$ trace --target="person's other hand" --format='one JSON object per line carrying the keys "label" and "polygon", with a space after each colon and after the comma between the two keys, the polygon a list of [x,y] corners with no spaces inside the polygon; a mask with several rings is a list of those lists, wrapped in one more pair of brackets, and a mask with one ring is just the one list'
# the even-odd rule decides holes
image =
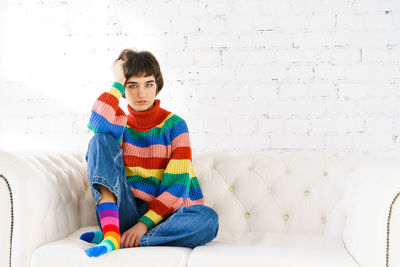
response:
{"label": "person's other hand", "polygon": [[148,226],[144,223],[140,221],[132,227],[123,234],[121,238],[120,247],[122,248],[139,247],[140,243],[140,239],[143,235],[147,233],[148,229]]}

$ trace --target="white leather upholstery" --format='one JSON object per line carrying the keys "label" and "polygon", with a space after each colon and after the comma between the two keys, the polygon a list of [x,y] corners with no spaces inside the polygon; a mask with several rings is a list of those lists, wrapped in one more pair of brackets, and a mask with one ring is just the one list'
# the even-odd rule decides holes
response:
{"label": "white leather upholstery", "polygon": [[[396,161],[380,160],[368,160],[358,167],[356,171],[349,176],[351,183],[348,187],[348,191],[345,195],[349,198],[346,213],[348,216],[345,230],[343,235],[343,239],[347,247],[362,266],[382,266],[385,261],[386,251],[387,228],[389,209],[396,195],[400,193],[400,162]],[[400,197],[393,204],[393,209],[391,217],[390,232],[390,266],[396,267],[400,265]]]}
{"label": "white leather upholstery", "polygon": [[87,231],[99,230],[98,227],[91,226],[81,228],[66,238],[45,245],[38,248],[34,253],[32,259],[32,267],[53,266],[61,267],[82,266],[110,267],[111,266],[139,266],[150,267],[154,266],[181,267],[187,267],[187,259],[192,249],[181,247],[166,247],[161,248],[156,246],[150,247],[123,249],[116,251],[112,251],[98,258],[87,257],[84,250],[94,245],[82,241],[78,238],[81,234]]}
{"label": "white leather upholstery", "polygon": [[196,247],[190,255],[188,267],[201,267],[205,266],[216,267],[224,267],[239,266],[243,267],[254,266],[283,266],[287,267],[291,266],[302,267],[318,266],[337,267],[354,267],[358,266],[355,262],[343,247],[343,244],[339,238],[333,236],[313,234],[291,233],[253,232],[221,232],[216,240],[205,246]]}
{"label": "white leather upholstery", "polygon": [[[150,247],[123,249],[112,252],[97,259],[88,258],[83,250],[92,245],[78,239],[79,235],[88,229],[97,228],[95,208],[88,183],[85,151],[64,151],[60,152],[40,151],[10,152],[0,151],[0,172],[9,182],[13,195],[14,223],[12,249],[12,266],[75,266],[78,261],[80,266],[127,266],[122,263],[140,262],[140,266],[157,266],[161,264],[169,266],[277,266],[384,266],[386,249],[386,232],[387,213],[394,198],[400,190],[400,164],[396,161],[368,159],[358,156],[341,157],[319,153],[242,153],[236,155],[217,151],[193,155],[193,165],[203,191],[206,204],[218,212],[220,225],[218,237],[208,244],[192,249],[173,247]],[[399,259],[394,250],[399,248],[400,198],[392,209],[391,263],[398,263]],[[1,229],[10,229],[10,203],[2,200],[9,200],[8,191],[0,182],[1,211],[5,210],[6,219],[0,219]],[[9,238],[0,240],[0,255],[8,258]]]}

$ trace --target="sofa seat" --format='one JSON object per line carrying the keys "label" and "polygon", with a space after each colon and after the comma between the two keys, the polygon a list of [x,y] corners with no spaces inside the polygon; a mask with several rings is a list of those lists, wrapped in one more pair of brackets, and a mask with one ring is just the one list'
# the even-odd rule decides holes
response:
{"label": "sofa seat", "polygon": [[354,267],[359,266],[357,263],[347,251],[342,240],[336,236],[289,233],[257,232],[247,232],[243,233],[227,232],[219,232],[217,238],[204,246],[195,247],[189,256],[188,267],[200,267],[204,266],[211,267],[225,267],[239,266],[243,267],[252,266],[291,267],[295,266],[298,267]]}
{"label": "sofa seat", "polygon": [[63,239],[48,243],[36,249],[32,255],[32,260],[31,267],[53,266],[60,267],[80,266],[84,267],[94,266],[98,267],[113,266],[124,266],[157,267],[161,266],[170,267],[186,267],[188,257],[193,249],[181,247],[159,247],[155,246],[147,247],[139,247],[116,250],[105,254],[100,257],[88,257],[84,250],[95,245],[81,240],[79,238],[82,233],[89,231],[100,230],[98,226],[89,226],[80,228],[67,237]]}
{"label": "sofa seat", "polygon": [[71,266],[115,266],[144,266],[148,267],[169,266],[207,267],[238,266],[265,266],[284,267],[301,266],[310,267],[314,266],[339,267],[354,267],[359,266],[345,248],[342,240],[336,236],[289,233],[251,232],[242,233],[219,231],[218,236],[211,242],[203,246],[199,246],[193,249],[180,247],[157,246],[122,249],[108,253],[98,258],[88,258],[84,250],[95,245],[78,239],[80,235],[87,231],[100,230],[97,226],[81,227],[66,238],[43,245],[34,251],[32,258],[32,267],[40,267],[44,262],[48,266],[66,267]]}

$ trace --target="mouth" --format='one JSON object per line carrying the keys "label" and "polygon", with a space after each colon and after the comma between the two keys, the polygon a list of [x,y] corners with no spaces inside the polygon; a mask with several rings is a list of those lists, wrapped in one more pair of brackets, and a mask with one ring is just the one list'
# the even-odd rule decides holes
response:
{"label": "mouth", "polygon": [[147,101],[137,101],[138,106],[139,105],[142,105],[147,103]]}

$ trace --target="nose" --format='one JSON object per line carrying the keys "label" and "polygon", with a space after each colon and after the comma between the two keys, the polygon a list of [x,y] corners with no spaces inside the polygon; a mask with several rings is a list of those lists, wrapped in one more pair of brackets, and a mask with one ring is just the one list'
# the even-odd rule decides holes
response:
{"label": "nose", "polygon": [[140,87],[138,91],[138,96],[140,97],[145,96],[145,92],[144,88]]}

